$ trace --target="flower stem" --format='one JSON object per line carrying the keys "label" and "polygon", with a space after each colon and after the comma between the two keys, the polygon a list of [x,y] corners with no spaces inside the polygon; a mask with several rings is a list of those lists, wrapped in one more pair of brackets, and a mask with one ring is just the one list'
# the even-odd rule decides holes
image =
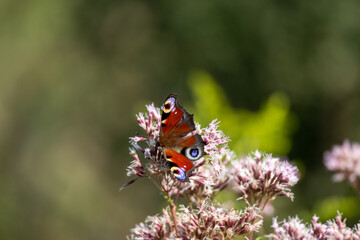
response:
{"label": "flower stem", "polygon": [[250,237],[249,240],[252,240],[253,238],[253,233],[255,232],[251,231],[250,233]]}
{"label": "flower stem", "polygon": [[170,202],[168,202],[169,204],[171,214],[173,219],[174,225],[175,230],[177,235],[179,235],[177,223],[176,218],[176,205]]}
{"label": "flower stem", "polygon": [[178,191],[174,200],[174,203],[175,205],[180,194],[180,189],[178,189]]}

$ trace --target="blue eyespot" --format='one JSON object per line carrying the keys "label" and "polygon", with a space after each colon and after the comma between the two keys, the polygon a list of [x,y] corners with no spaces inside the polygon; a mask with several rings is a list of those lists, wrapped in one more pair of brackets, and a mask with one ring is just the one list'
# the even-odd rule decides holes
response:
{"label": "blue eyespot", "polygon": [[175,177],[179,179],[180,180],[185,180],[186,178],[185,170],[184,172],[183,169],[179,168],[178,171],[177,175],[176,173],[175,176]]}
{"label": "blue eyespot", "polygon": [[185,148],[182,153],[190,160],[193,161],[197,160],[201,158],[203,154],[203,149],[199,146],[192,146],[194,147]]}
{"label": "blue eyespot", "polygon": [[175,167],[175,166],[171,168],[171,172],[172,172],[174,176],[180,180],[185,180],[186,178],[185,170],[183,168]]}
{"label": "blue eyespot", "polygon": [[196,148],[192,148],[190,151],[190,155],[193,157],[197,157],[199,153],[199,150]]}

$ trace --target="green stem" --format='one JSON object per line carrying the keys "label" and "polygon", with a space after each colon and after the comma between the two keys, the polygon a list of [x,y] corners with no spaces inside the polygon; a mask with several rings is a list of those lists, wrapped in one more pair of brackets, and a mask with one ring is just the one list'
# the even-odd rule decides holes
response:
{"label": "green stem", "polygon": [[175,204],[172,199],[168,196],[167,192],[166,192],[163,190],[161,190],[162,193],[164,197],[168,202],[170,204],[175,205]]}

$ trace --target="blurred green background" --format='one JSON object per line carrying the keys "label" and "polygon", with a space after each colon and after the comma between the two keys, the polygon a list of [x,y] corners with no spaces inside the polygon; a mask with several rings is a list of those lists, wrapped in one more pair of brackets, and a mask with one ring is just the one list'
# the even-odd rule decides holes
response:
{"label": "blurred green background", "polygon": [[129,137],[141,131],[136,122],[135,114],[145,110],[145,105],[153,102],[159,107],[170,92],[179,92],[181,102],[190,112],[195,113],[195,120],[206,126],[214,117],[222,120],[220,126],[232,139],[231,146],[238,154],[246,154],[256,149],[271,152],[278,156],[287,156],[299,166],[303,177],[294,190],[296,200],[280,199],[275,202],[275,214],[281,217],[298,215],[308,221],[315,212],[322,222],[336,215],[336,210],[340,210],[352,225],[360,218],[360,201],[347,183],[333,183],[322,162],[323,152],[346,139],[360,142],[360,1],[226,1],[114,1],[74,0],[50,1],[43,0],[23,1],[1,0],[0,5],[0,178],[0,238],[5,239],[124,239],[130,229],[150,215],[157,214],[166,203],[159,192],[150,182],[142,179],[120,193],[118,188],[128,180],[125,169],[131,159],[128,153]]}

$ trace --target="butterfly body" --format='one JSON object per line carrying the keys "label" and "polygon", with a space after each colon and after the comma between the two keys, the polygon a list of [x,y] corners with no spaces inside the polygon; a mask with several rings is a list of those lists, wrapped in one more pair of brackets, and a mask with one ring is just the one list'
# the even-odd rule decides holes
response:
{"label": "butterfly body", "polygon": [[202,138],[199,134],[194,134],[195,126],[193,119],[193,114],[188,113],[178,102],[176,94],[170,94],[167,98],[162,108],[161,126],[160,130],[159,145],[162,147],[164,156],[169,163],[171,172],[180,180],[186,180],[189,175],[194,168],[192,161],[200,159],[204,153],[204,142]]}

